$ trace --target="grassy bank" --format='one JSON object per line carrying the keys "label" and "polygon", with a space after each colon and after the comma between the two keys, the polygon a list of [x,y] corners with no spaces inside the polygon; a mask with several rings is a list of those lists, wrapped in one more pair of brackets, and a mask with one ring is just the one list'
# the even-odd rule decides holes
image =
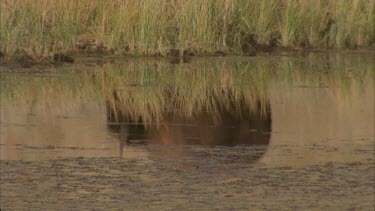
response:
{"label": "grassy bank", "polygon": [[[198,55],[218,51],[249,54],[253,51],[268,51],[278,47],[293,48],[347,48],[370,47],[374,45],[375,36],[374,28],[375,0],[270,0],[266,1],[250,0],[168,0],[164,1],[146,0],[129,0],[125,1],[115,0],[56,0],[52,2],[47,0],[4,0],[0,2],[1,7],[0,20],[0,50],[5,54],[5,58],[22,58],[27,54],[27,58],[36,60],[47,57],[53,52],[67,51],[72,54],[77,53],[101,53],[105,54],[120,53],[136,55],[167,55],[174,52],[170,49],[184,49],[186,53]],[[185,53],[178,50],[177,54]]]}

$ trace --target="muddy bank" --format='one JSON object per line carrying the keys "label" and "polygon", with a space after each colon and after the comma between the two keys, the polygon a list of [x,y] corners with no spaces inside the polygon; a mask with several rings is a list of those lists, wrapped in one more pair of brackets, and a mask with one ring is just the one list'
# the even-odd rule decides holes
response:
{"label": "muddy bank", "polygon": [[343,210],[348,209],[369,210],[373,209],[374,185],[373,177],[374,173],[373,160],[349,163],[332,162],[300,168],[289,166],[274,168],[269,168],[260,164],[254,165],[242,161],[232,162],[222,162],[229,157],[217,156],[212,155],[208,157],[193,156],[182,159],[165,159],[161,157],[151,160],[125,160],[113,158],[101,159],[78,158],[28,162],[18,161],[1,161],[1,208],[6,210],[21,209],[27,207],[31,209],[51,209],[56,210],[79,209],[98,209],[157,210],[172,209],[187,210],[204,209],[227,210],[269,209],[274,210],[306,209],[331,210]]}
{"label": "muddy bank", "polygon": [[94,54],[76,53],[72,54],[64,52],[52,54],[52,56],[37,60],[33,59],[30,57],[22,57],[22,59],[7,58],[3,57],[0,61],[0,68],[11,70],[18,69],[33,69],[37,68],[41,70],[51,67],[57,67],[79,63],[84,63],[90,65],[94,65],[101,66],[107,63],[115,63],[135,59],[151,59],[168,60],[171,64],[190,63],[192,60],[199,59],[222,57],[236,58],[241,57],[245,58],[250,57],[268,57],[273,58],[281,56],[282,57],[306,58],[310,55],[315,55],[319,54],[323,56],[333,54],[362,54],[366,56],[374,55],[375,53],[372,49],[367,49],[347,50],[343,51],[339,50],[318,50],[320,49],[297,50],[281,48],[277,48],[272,51],[261,51],[252,56],[221,51],[217,51],[213,53],[197,54],[193,54],[187,53],[187,55],[183,54],[181,56],[177,56],[176,52],[184,52],[178,49],[171,49],[172,53],[164,56],[160,54],[145,56],[138,56],[129,54],[125,55],[116,53],[112,54],[102,54],[98,53]]}
{"label": "muddy bank", "polygon": [[[133,45],[129,45],[113,47],[108,46],[100,40],[87,36],[81,36],[71,49],[70,48],[47,54],[41,54],[32,50],[24,49],[17,49],[14,53],[9,54],[0,49],[0,65],[4,67],[13,68],[27,68],[39,65],[45,66],[60,65],[63,63],[75,63],[77,59],[86,57],[101,58],[126,57],[145,57],[168,58],[173,59],[175,63],[187,62],[194,57],[213,57],[236,56],[241,56],[250,57],[274,54],[287,53],[296,56],[307,56],[311,53],[338,51],[331,49],[320,49],[314,48],[307,44],[301,45],[301,47],[296,48],[284,47],[280,45],[280,37],[272,37],[267,44],[259,43],[257,41],[256,35],[252,34],[244,34],[240,41],[240,51],[236,50],[234,46],[229,45],[227,49],[212,51],[197,47],[177,48],[169,48],[161,50],[150,50],[140,53],[140,47]],[[374,53],[374,48],[366,49],[354,49],[345,51],[363,52]]]}

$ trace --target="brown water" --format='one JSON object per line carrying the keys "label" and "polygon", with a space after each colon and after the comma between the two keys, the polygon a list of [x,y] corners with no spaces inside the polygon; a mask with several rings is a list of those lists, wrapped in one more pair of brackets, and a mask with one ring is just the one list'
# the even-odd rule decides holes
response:
{"label": "brown water", "polygon": [[307,57],[292,57],[284,55],[249,58],[223,58],[191,59],[188,63],[165,60],[144,59],[91,61],[82,59],[76,65],[50,69],[15,70],[1,69],[1,129],[0,133],[1,171],[1,209],[8,210],[109,210],[113,209],[136,210],[249,210],[296,210],[374,210],[375,173],[374,158],[374,68],[373,53],[365,54],[311,54]]}

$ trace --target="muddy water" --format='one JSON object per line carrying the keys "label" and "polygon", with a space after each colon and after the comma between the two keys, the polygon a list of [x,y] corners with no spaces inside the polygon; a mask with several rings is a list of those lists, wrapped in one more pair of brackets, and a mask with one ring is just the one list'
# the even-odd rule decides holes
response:
{"label": "muddy water", "polygon": [[306,57],[293,57],[285,55],[249,58],[226,58],[192,59],[188,62],[150,59],[115,60],[108,63],[104,60],[94,61],[79,60],[75,65],[57,68],[25,70],[1,70],[1,129],[0,133],[1,179],[1,209],[8,210],[92,210],[122,209],[127,210],[208,210],[212,209],[225,210],[291,210],[374,210],[375,173],[374,160],[374,69],[373,53],[367,54],[311,54]]}

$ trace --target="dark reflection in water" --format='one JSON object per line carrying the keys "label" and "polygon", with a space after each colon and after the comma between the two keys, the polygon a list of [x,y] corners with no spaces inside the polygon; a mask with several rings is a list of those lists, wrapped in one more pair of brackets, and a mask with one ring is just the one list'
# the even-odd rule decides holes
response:
{"label": "dark reflection in water", "polygon": [[[120,157],[123,157],[123,150],[126,145],[147,144],[167,144],[216,146],[235,146],[239,145],[256,146],[261,146],[252,157],[255,160],[259,159],[265,152],[270,142],[271,126],[271,111],[269,102],[261,102],[260,100],[253,104],[251,108],[245,103],[244,99],[231,99],[229,105],[224,106],[219,98],[212,96],[212,100],[218,109],[213,112],[203,108],[198,112],[192,116],[186,115],[175,107],[162,111],[162,119],[154,122],[144,122],[141,114],[135,119],[119,108],[119,103],[114,106],[107,105],[107,111],[108,129],[114,133],[119,134],[120,148]],[[116,101],[118,97],[116,91],[113,91],[113,97]],[[171,97],[171,103],[175,100]]]}

